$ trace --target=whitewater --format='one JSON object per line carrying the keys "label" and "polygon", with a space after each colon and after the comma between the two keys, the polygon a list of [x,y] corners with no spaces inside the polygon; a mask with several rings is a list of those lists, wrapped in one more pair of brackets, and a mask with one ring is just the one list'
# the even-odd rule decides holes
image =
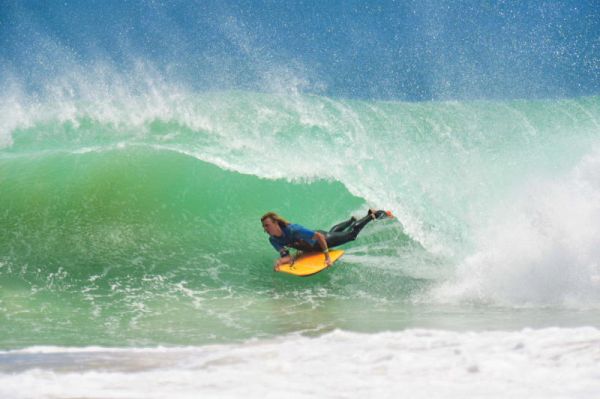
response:
{"label": "whitewater", "polygon": [[[590,3],[571,1],[543,5],[519,2],[392,2],[340,4],[333,2],[82,2],[69,0],[61,3],[3,2],[0,8],[0,398],[289,398],[596,398],[600,396],[600,115],[597,7]],[[259,219],[270,210],[311,229],[327,229],[351,216],[363,217],[369,208],[390,209],[397,218],[370,222],[333,267],[306,279],[273,272],[276,256]]]}
{"label": "whitewater", "polygon": [[[70,350],[38,347],[16,352],[0,353],[0,358],[11,363],[13,375],[2,374],[0,392],[12,398],[46,397],[189,398],[202,396],[231,398],[240,397],[289,397],[293,398],[370,396],[392,398],[404,395],[417,398],[476,397],[505,398],[531,397],[536,398],[596,398],[600,384],[597,365],[600,354],[600,333],[594,328],[571,329],[568,338],[561,329],[525,330],[518,332],[475,332],[461,334],[448,331],[413,330],[366,335],[337,331],[313,339],[294,335],[279,339],[247,342],[243,344],[194,348],[115,349],[85,348]],[[27,394],[19,393],[22,386],[31,386]]]}

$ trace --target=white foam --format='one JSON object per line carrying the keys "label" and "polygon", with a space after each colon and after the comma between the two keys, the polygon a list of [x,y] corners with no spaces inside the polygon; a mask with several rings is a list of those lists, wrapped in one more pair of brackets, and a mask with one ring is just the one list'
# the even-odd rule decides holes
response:
{"label": "white foam", "polygon": [[2,97],[0,97],[0,115],[3,115],[0,119],[0,149],[1,149],[11,146],[13,142],[12,134],[15,128],[26,128],[30,123],[26,110],[23,105],[23,94],[18,85],[14,83],[6,84],[6,87],[0,87],[4,92]]}
{"label": "white foam", "polygon": [[478,301],[514,305],[549,305],[600,306],[600,287],[595,276],[600,275],[600,151],[595,151],[583,158],[576,168],[565,176],[532,182],[517,193],[511,202],[500,208],[486,227],[479,232],[476,251],[463,262],[455,280],[447,282],[433,293],[440,301]]}
{"label": "white foam", "polygon": [[554,328],[539,330],[472,332],[421,330],[367,334],[337,331],[315,338],[293,335],[273,340],[255,340],[240,344],[218,345],[190,348],[120,349],[84,348],[80,349],[36,348],[0,354],[0,396],[9,398],[163,398],[232,397],[259,398],[270,397],[313,398],[366,397],[389,398],[405,397],[418,398],[463,398],[467,397],[506,398],[597,398],[600,393],[600,330],[589,327],[570,329]]}

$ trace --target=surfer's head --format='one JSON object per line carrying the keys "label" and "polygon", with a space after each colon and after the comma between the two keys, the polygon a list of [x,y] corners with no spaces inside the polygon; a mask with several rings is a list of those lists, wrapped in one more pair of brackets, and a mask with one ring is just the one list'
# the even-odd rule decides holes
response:
{"label": "surfer's head", "polygon": [[261,218],[262,225],[264,230],[270,235],[279,237],[282,233],[282,229],[289,225],[290,223],[276,213],[274,212],[269,212],[264,215]]}

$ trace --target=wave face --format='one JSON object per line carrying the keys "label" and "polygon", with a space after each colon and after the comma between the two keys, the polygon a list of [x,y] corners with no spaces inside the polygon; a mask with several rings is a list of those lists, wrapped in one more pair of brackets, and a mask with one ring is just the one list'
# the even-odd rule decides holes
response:
{"label": "wave face", "polygon": [[[234,91],[197,94],[162,85],[145,95],[100,93],[86,100],[65,97],[43,102],[16,95],[3,99],[0,162],[0,276],[3,325],[9,330],[4,347],[43,344],[200,343],[297,331],[339,328],[377,330],[413,325],[424,305],[451,314],[462,306],[527,307],[555,309],[597,307],[600,245],[600,98],[543,101],[406,103],[348,100],[297,94],[269,94]],[[274,209],[294,221],[313,228],[327,228],[351,215],[361,216],[369,206],[390,208],[398,220],[371,223],[349,249],[340,266],[307,280],[273,274],[271,268],[275,255],[258,221],[264,212]],[[364,317],[373,322],[363,327]]]}

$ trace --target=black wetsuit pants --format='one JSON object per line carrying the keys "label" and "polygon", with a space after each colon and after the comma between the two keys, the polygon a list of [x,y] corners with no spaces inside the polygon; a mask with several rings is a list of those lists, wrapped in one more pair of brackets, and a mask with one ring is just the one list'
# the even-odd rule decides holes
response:
{"label": "black wetsuit pants", "polygon": [[[373,219],[370,214],[358,220],[353,218],[333,226],[328,232],[318,231],[324,234],[329,248],[335,247],[355,240],[361,230]],[[318,242],[313,247],[313,251],[322,251]]]}

